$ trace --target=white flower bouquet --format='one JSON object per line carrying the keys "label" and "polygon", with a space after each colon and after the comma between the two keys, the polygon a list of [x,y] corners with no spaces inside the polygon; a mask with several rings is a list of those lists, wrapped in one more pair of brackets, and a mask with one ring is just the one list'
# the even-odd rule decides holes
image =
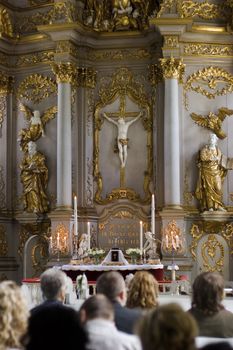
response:
{"label": "white flower bouquet", "polygon": [[105,252],[103,249],[93,248],[88,251],[89,255],[90,256],[94,258],[98,258],[99,256],[99,258],[104,257],[102,256],[106,253]]}
{"label": "white flower bouquet", "polygon": [[130,248],[126,250],[126,254],[130,256],[139,257],[141,253],[140,249],[138,248]]}

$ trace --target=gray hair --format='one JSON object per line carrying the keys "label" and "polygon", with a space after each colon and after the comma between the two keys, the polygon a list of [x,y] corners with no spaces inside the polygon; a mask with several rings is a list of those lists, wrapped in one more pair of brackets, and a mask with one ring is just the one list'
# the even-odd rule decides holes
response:
{"label": "gray hair", "polygon": [[41,281],[40,281],[42,293],[44,298],[48,300],[56,300],[60,292],[61,291],[65,289],[66,285],[66,275],[63,271],[53,268],[51,268],[42,273],[41,277]]}
{"label": "gray hair", "polygon": [[110,301],[114,301],[121,292],[125,290],[125,288],[126,288],[124,279],[120,273],[116,271],[109,271],[111,272],[106,272],[101,275],[97,280],[96,285],[97,293],[104,294]]}

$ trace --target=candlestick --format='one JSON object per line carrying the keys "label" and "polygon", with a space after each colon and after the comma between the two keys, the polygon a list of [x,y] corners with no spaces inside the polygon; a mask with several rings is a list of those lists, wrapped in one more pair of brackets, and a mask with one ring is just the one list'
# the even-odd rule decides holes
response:
{"label": "candlestick", "polygon": [[88,241],[88,250],[90,250],[91,246],[91,237],[90,226],[90,222],[87,222],[87,227]]}
{"label": "candlestick", "polygon": [[151,231],[153,236],[155,236],[155,199],[154,194],[152,194],[151,209]]}
{"label": "candlestick", "polygon": [[143,223],[144,222],[140,221],[140,252],[141,256],[143,252]]}
{"label": "candlestick", "polygon": [[78,197],[74,196],[74,235],[77,236],[78,236],[78,226],[77,211],[77,198]]}

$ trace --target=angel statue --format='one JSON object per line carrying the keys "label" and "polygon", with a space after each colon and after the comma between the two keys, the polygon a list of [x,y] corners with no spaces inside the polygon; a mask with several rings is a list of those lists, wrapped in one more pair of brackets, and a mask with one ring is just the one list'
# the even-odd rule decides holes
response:
{"label": "angel statue", "polygon": [[41,136],[45,136],[44,129],[47,122],[55,117],[55,115],[57,112],[57,107],[55,106],[51,107],[46,110],[42,116],[41,117],[40,111],[36,110],[33,111],[28,107],[26,105],[20,104],[20,110],[25,113],[25,117],[29,122],[29,126],[26,130],[25,128],[20,131],[18,140],[20,143],[20,147],[25,153],[27,150],[26,148],[29,141],[37,141]]}
{"label": "angel statue", "polygon": [[144,254],[149,256],[149,260],[159,260],[159,256],[157,252],[157,241],[158,241],[150,231],[146,231],[145,234],[146,242],[145,242],[143,250],[144,250]]}
{"label": "angel statue", "polygon": [[221,139],[224,139],[226,136],[225,132],[220,128],[222,128],[222,124],[227,115],[229,115],[227,116],[233,115],[233,110],[228,109],[228,108],[223,107],[219,109],[217,114],[210,112],[206,117],[204,116],[193,113],[191,113],[191,117],[195,122],[197,124],[210,130],[215,133],[216,136]]}

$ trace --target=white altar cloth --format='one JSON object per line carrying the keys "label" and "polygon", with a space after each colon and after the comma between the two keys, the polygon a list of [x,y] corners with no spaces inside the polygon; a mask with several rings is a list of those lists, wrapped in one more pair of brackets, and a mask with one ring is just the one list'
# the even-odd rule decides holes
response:
{"label": "white altar cloth", "polygon": [[148,270],[163,269],[163,264],[154,265],[144,264],[138,265],[140,264],[131,265],[133,264],[123,265],[78,265],[68,264],[66,265],[62,265],[61,268],[64,271],[111,271],[115,270],[120,271],[144,270]]}

